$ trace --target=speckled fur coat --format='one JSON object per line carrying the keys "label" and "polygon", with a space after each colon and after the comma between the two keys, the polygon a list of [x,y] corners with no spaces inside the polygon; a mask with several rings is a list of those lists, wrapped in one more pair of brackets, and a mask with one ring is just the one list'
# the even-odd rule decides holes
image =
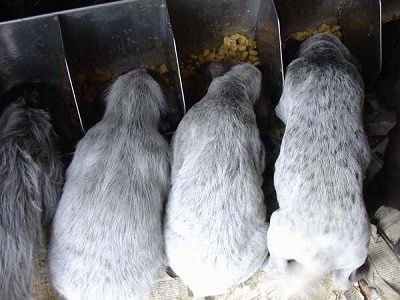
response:
{"label": "speckled fur coat", "polygon": [[301,45],[298,58],[288,66],[282,96],[276,109],[277,115],[286,125],[279,156],[276,162],[274,180],[280,209],[272,214],[268,236],[268,245],[270,253],[269,267],[283,275],[290,275],[314,279],[335,270],[336,283],[339,288],[347,289],[361,275],[355,270],[363,264],[367,256],[370,233],[370,228],[363,199],[363,179],[370,160],[370,151],[363,125],[362,116],[364,96],[363,83],[357,68],[353,65],[350,53],[336,37],[326,34],[321,34],[310,38]]}

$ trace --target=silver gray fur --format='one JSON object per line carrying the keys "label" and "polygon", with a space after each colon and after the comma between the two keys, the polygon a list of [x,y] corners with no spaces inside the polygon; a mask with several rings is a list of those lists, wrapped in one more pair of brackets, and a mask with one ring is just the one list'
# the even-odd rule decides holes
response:
{"label": "silver gray fur", "polygon": [[107,106],[103,119],[88,131],[84,137],[78,144],[73,160],[67,172],[67,178],[60,204],[55,216],[50,255],[50,269],[53,285],[66,299],[139,299],[148,293],[154,282],[165,269],[165,259],[162,231],[162,209],[169,190],[169,145],[157,130],[160,112],[167,107],[160,87],[144,69],[137,69],[119,77],[111,87],[106,98]]}
{"label": "silver gray fur", "polygon": [[363,178],[370,160],[370,150],[363,127],[363,111],[364,91],[362,79],[357,69],[349,60],[349,52],[336,37],[319,34],[305,41],[298,52],[300,56],[288,66],[282,95],[275,112],[286,125],[279,156],[275,165],[274,182],[280,209],[272,214],[268,235],[268,247],[270,252],[269,267],[279,273],[287,275],[298,272],[298,276],[320,277],[334,270],[337,286],[342,289],[347,289],[360,275],[356,270],[363,264],[367,256],[370,236],[370,227],[363,199]]}
{"label": "silver gray fur", "polygon": [[13,300],[34,299],[32,294],[35,280],[36,254],[41,244],[42,230],[46,231],[55,213],[63,182],[63,166],[56,152],[56,137],[49,119],[48,113],[43,110],[26,106],[30,101],[31,94],[26,94],[13,101],[4,111],[0,119],[0,299]]}
{"label": "silver gray fur", "polygon": [[267,236],[266,209],[261,188],[262,184],[262,173],[265,167],[265,156],[264,147],[260,139],[253,107],[260,94],[261,82],[261,72],[250,64],[242,64],[233,67],[229,72],[213,80],[205,97],[191,108],[181,121],[173,138],[173,158],[171,179],[172,185],[166,209],[165,230],[166,251],[169,265],[191,289],[195,296],[204,296],[222,294],[229,288],[248,279],[263,263],[267,255]]}

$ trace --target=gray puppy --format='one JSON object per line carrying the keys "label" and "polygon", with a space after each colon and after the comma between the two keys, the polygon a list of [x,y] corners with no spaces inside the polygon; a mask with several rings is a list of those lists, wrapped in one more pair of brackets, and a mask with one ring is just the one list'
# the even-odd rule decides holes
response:
{"label": "gray puppy", "polygon": [[32,293],[35,279],[36,255],[41,243],[42,235],[42,229],[47,229],[55,213],[63,182],[63,165],[56,151],[56,137],[47,112],[37,107],[40,100],[40,94],[33,91],[23,93],[4,110],[0,119],[0,299],[14,300],[33,299]]}
{"label": "gray puppy", "polygon": [[78,143],[74,158],[67,172],[66,182],[60,204],[55,216],[50,254],[50,270],[54,286],[66,299],[138,299],[148,293],[154,282],[165,268],[165,256],[163,251],[162,220],[162,209],[169,190],[169,145],[157,130],[160,114],[166,107],[165,99],[157,82],[143,69],[137,69],[119,77],[111,87],[106,98],[107,106],[103,119],[88,131],[82,140]]}
{"label": "gray puppy", "polygon": [[172,185],[166,209],[165,230],[166,249],[169,265],[191,289],[195,296],[204,296],[222,294],[233,285],[243,282],[251,276],[263,263],[267,255],[267,236],[266,209],[261,188],[265,157],[264,148],[260,139],[253,107],[259,96],[261,85],[261,72],[250,64],[241,64],[234,67],[222,76],[220,70],[216,70],[213,80],[205,97],[191,108],[179,125],[173,139]]}
{"label": "gray puppy", "polygon": [[298,58],[288,66],[282,95],[276,110],[277,115],[286,125],[279,156],[275,165],[274,183],[280,208],[271,217],[268,235],[268,247],[270,252],[269,267],[283,275],[292,275],[301,281],[317,280],[333,270],[338,288],[346,289],[362,275],[357,270],[366,260],[370,235],[370,227],[363,199],[363,178],[370,160],[370,150],[364,130],[362,117],[364,96],[363,81],[356,67],[351,62],[348,50],[336,37],[326,34],[319,34],[307,40],[301,45]]}

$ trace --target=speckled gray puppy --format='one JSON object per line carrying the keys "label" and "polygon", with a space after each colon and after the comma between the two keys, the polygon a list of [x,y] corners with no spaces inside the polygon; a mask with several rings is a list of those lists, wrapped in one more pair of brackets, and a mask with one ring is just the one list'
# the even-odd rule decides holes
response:
{"label": "speckled gray puppy", "polygon": [[159,86],[144,69],[137,69],[119,77],[111,87],[106,98],[107,106],[103,119],[88,131],[84,137],[78,144],[73,160],[67,172],[67,178],[63,194],[54,221],[50,258],[51,278],[56,289],[68,299],[140,299],[148,293],[153,283],[165,268],[165,256],[163,251],[162,220],[162,205],[168,194],[169,184],[169,146],[157,130],[161,110],[165,109],[165,101]]}
{"label": "speckled gray puppy", "polygon": [[249,278],[263,263],[267,255],[267,236],[266,209],[261,188],[265,154],[263,145],[259,137],[253,106],[260,94],[261,82],[261,74],[258,69],[248,64],[233,66],[229,72],[213,80],[205,97],[191,108],[181,122],[173,138],[172,186],[167,204],[165,226],[166,253],[171,267],[191,289],[195,296],[217,295],[226,292],[228,288]]}
{"label": "speckled gray puppy", "polygon": [[[24,93],[4,110],[0,119],[0,299],[14,300],[33,299],[32,295],[35,278],[36,255],[41,242],[41,233],[43,226],[47,228],[55,213],[63,182],[63,166],[56,152],[56,137],[49,119],[48,113],[43,110],[31,106],[35,106],[38,94],[34,91]],[[60,99],[52,99],[53,102]]]}
{"label": "speckled gray puppy", "polygon": [[348,52],[337,38],[322,34],[313,37],[303,43],[299,51],[299,57],[288,66],[282,96],[276,110],[277,114],[286,125],[279,156],[275,166],[274,182],[280,209],[271,216],[268,238],[268,245],[270,253],[269,267],[283,274],[313,279],[334,271],[337,287],[347,289],[360,275],[356,270],[363,264],[367,256],[370,233],[370,228],[363,199],[363,178],[370,159],[370,151],[363,127],[362,116],[364,96],[363,83],[357,69],[348,59]]}

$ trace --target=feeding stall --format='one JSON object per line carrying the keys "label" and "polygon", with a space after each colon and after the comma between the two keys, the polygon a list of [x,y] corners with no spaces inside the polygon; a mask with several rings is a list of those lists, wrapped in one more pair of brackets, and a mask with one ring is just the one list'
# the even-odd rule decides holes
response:
{"label": "feeding stall", "polygon": [[86,130],[101,119],[104,108],[103,98],[105,90],[116,77],[134,68],[143,67],[152,69],[160,74],[166,87],[169,112],[162,130],[164,133],[173,132],[179,121],[184,110],[184,105],[177,63],[174,40],[169,20],[167,8],[163,0],[151,0],[149,1],[122,1],[69,11],[60,14],[59,16],[66,55],[79,108],[82,112],[83,124]]}
{"label": "feeding stall", "polygon": [[275,2],[281,24],[281,30],[285,65],[289,63],[293,58],[299,42],[314,34],[322,32],[329,32],[339,37],[352,54],[358,59],[361,65],[363,76],[368,86],[376,79],[379,73],[381,65],[381,37],[380,4],[380,0],[338,1],[324,1],[320,0],[302,1],[293,1],[275,0]]}
{"label": "feeding stall", "polygon": [[202,90],[197,87],[205,80],[201,68],[201,64],[212,61],[219,61],[225,59],[232,62],[249,62],[259,66],[263,74],[266,95],[275,100],[280,96],[282,85],[282,71],[279,24],[274,5],[272,1],[249,0],[243,1],[236,0],[230,1],[214,1],[210,0],[200,1],[168,0],[167,4],[169,9],[172,26],[176,40],[178,54],[183,80],[185,96],[189,107],[199,100],[205,93],[208,83]]}
{"label": "feeding stall", "polygon": [[[57,102],[61,111],[56,113],[66,113],[64,125],[63,123],[64,130],[58,134],[63,146],[62,152],[67,155],[73,151],[75,143],[79,140],[83,133],[79,114],[71,88],[65,58],[63,45],[57,16],[53,15],[45,16],[6,22],[0,24],[0,96],[4,95],[11,89],[21,83],[38,82],[43,83],[55,89],[59,95],[56,99],[50,100]],[[7,103],[0,103],[1,111]]]}

